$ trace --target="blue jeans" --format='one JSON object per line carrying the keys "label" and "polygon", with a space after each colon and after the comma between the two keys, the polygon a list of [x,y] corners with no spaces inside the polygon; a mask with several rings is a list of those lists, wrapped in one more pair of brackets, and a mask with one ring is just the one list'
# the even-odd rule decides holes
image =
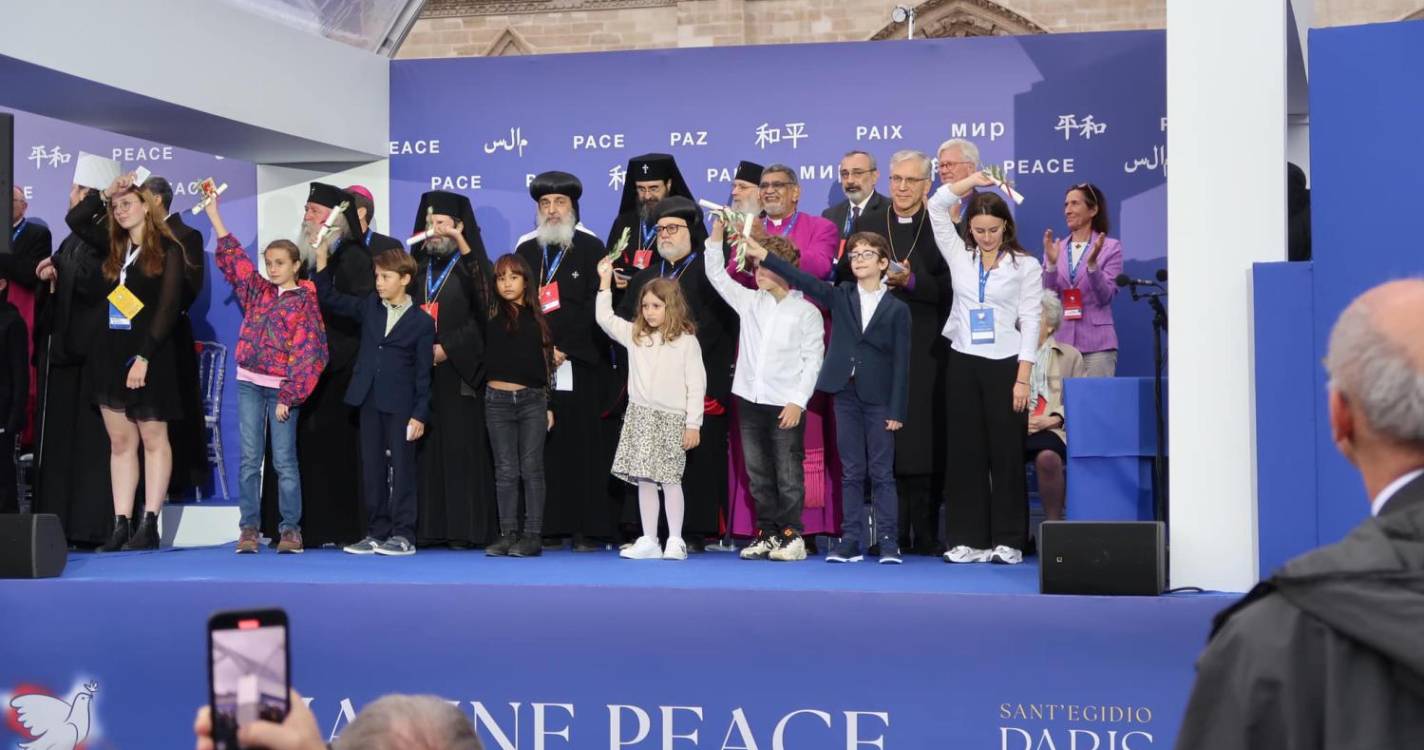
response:
{"label": "blue jeans", "polygon": [[279,390],[260,386],[250,382],[238,381],[238,408],[241,444],[241,459],[239,472],[241,527],[259,528],[260,524],[264,446],[267,429],[271,429],[272,463],[278,478],[278,502],[281,519],[279,531],[299,530],[302,513],[302,498],[296,444],[298,407],[291,407],[286,422],[278,421],[275,416]]}
{"label": "blue jeans", "polygon": [[521,480],[524,492],[524,533],[534,535],[541,534],[545,503],[544,448],[547,431],[548,400],[542,389],[527,388],[519,391],[505,391],[487,387],[485,404],[487,429],[494,460],[497,507],[501,534],[518,531],[518,505]]}
{"label": "blue jeans", "polygon": [[[888,406],[862,402],[851,385],[835,395],[834,400],[838,451],[843,470],[843,539],[858,544],[882,543],[893,546],[897,544],[898,497],[894,472],[894,433],[887,430]],[[867,540],[864,487],[867,477],[870,483],[877,524],[875,540]]]}

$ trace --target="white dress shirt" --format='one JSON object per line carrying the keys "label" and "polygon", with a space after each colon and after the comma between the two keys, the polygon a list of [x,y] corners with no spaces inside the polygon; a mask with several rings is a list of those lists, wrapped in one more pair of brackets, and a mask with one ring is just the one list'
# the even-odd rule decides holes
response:
{"label": "white dress shirt", "polygon": [[734,394],[753,403],[777,406],[793,404],[804,409],[813,393],[824,356],[824,324],[820,310],[804,298],[800,291],[792,290],[779,302],[770,292],[745,288],[727,276],[721,244],[708,239],[703,256],[707,277],[715,290],[740,317],[739,346],[732,390]]}
{"label": "white dress shirt", "polygon": [[[931,197],[928,204],[929,217],[937,244],[949,267],[953,291],[952,309],[942,332],[957,352],[991,359],[1005,359],[1016,356],[1020,362],[1035,362],[1041,323],[1042,266],[1032,255],[1014,255],[1001,250],[997,266],[988,274],[983,305],[979,301],[979,252],[969,251],[950,219],[949,210],[958,197],[946,186],[941,186]],[[994,343],[973,343],[971,337],[971,310],[985,306],[994,310]]]}
{"label": "white dress shirt", "polygon": [[861,322],[862,332],[864,332],[873,316],[878,305],[885,294],[887,288],[882,279],[876,291],[867,291],[857,283],[861,310]]}
{"label": "white dress shirt", "polygon": [[1424,469],[1418,469],[1400,477],[1384,488],[1372,502],[1371,512],[1373,516],[1377,516],[1389,500],[1403,488],[1424,474]]}

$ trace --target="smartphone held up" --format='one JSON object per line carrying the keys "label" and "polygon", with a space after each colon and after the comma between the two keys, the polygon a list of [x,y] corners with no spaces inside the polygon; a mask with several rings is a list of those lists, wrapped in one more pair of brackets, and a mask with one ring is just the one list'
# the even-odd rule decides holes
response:
{"label": "smartphone held up", "polygon": [[281,723],[289,712],[290,670],[287,614],[279,609],[257,610],[219,612],[210,617],[208,625],[209,699],[212,721],[212,737],[216,750],[236,750],[238,728],[258,720]]}

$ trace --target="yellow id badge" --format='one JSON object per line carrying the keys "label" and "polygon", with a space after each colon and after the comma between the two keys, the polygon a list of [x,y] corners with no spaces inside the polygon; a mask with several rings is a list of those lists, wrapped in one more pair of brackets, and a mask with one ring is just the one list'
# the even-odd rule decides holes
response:
{"label": "yellow id badge", "polygon": [[144,305],[125,285],[119,284],[108,296],[108,300],[112,307],[130,321],[143,309]]}

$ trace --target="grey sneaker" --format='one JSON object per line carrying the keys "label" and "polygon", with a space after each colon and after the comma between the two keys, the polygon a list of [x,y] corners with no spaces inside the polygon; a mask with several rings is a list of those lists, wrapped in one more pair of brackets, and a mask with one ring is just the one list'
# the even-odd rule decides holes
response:
{"label": "grey sneaker", "polygon": [[830,563],[853,563],[863,561],[863,556],[858,543],[844,539],[835,546],[825,559]]}
{"label": "grey sneaker", "polygon": [[374,553],[385,556],[407,556],[415,554],[416,550],[414,546],[405,538],[401,536],[393,536],[374,549]]}
{"label": "grey sneaker", "polygon": [[880,544],[879,564],[902,564],[902,560],[898,543],[893,540],[884,540]]}
{"label": "grey sneaker", "polygon": [[343,552],[359,555],[369,555],[375,553],[381,542],[373,537],[367,536],[360,541],[349,545],[343,548]]}

